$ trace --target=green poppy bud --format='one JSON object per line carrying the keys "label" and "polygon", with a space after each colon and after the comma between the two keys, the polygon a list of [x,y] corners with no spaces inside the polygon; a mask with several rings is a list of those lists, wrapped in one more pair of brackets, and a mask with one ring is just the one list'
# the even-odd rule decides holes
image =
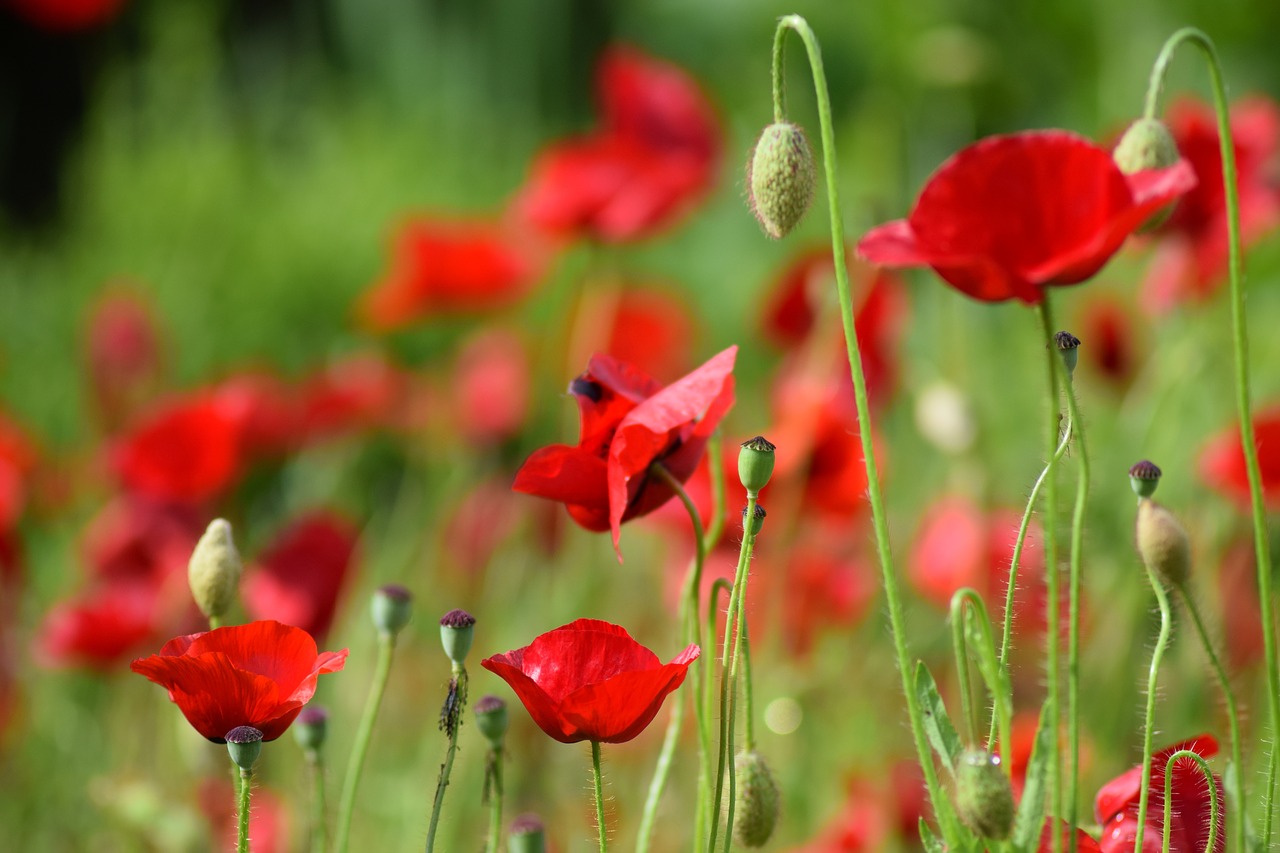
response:
{"label": "green poppy bud", "polygon": [[327,731],[328,713],[323,707],[316,705],[309,705],[300,712],[292,727],[295,740],[304,751],[309,753],[316,752],[322,747],[326,739]]}
{"label": "green poppy bud", "polygon": [[547,848],[546,844],[545,831],[543,824],[537,816],[532,814],[525,814],[516,818],[510,826],[508,842],[508,853],[546,853]]}
{"label": "green poppy bud", "polygon": [[1069,332],[1065,331],[1058,331],[1054,337],[1054,342],[1064,365],[1068,378],[1072,378],[1078,362],[1078,351],[1081,341]]}
{"label": "green poppy bud", "polygon": [[776,447],[761,435],[742,443],[738,459],[738,469],[741,482],[750,494],[759,492],[769,481],[774,469]]}
{"label": "green poppy bud", "polygon": [[[762,529],[764,520],[767,514],[763,506],[757,503],[751,523],[749,532],[752,537],[757,536]],[[742,511],[743,526],[744,531],[748,529],[747,510],[745,506]]]}
{"label": "green poppy bud", "polygon": [[506,704],[501,698],[491,695],[486,695],[477,702],[474,709],[477,726],[492,748],[501,750],[508,726],[509,718]]}
{"label": "green poppy bud", "polygon": [[[1166,125],[1160,120],[1143,118],[1136,121],[1128,128],[1113,152],[1113,160],[1124,174],[1132,174],[1144,170],[1166,168],[1175,164],[1180,156],[1176,143]],[[1147,220],[1138,230],[1142,232],[1156,228],[1166,221],[1174,208],[1174,204],[1170,204]]]}
{"label": "green poppy bud", "polygon": [[446,654],[454,665],[461,667],[471,646],[474,632],[475,618],[462,609],[453,609],[440,619],[442,645]]}
{"label": "green poppy bud", "polygon": [[778,240],[787,235],[803,217],[813,199],[816,177],[813,155],[804,132],[799,126],[779,121],[766,127],[758,139],[748,165],[747,183],[751,210],[768,236]]}
{"label": "green poppy bud", "polygon": [[774,832],[780,812],[780,793],[773,775],[765,759],[756,751],[742,751],[735,758],[735,773],[736,789],[733,833],[741,847],[758,848],[766,844]]}
{"label": "green poppy bud", "polygon": [[1136,525],[1136,536],[1137,548],[1145,565],[1168,583],[1178,587],[1187,580],[1190,574],[1190,552],[1189,539],[1184,527],[1170,511],[1148,498],[1142,498],[1139,503]]}
{"label": "green poppy bud", "polygon": [[371,616],[376,629],[385,636],[394,637],[407,625],[411,617],[412,595],[404,586],[392,584],[381,587],[374,592],[371,602]]}
{"label": "green poppy bud", "polygon": [[1140,498],[1149,498],[1153,494],[1157,487],[1162,474],[1161,470],[1153,463],[1147,460],[1142,460],[1132,466],[1129,470],[1130,483],[1133,490]]}
{"label": "green poppy bud", "polygon": [[242,770],[251,770],[262,750],[263,732],[250,726],[238,726],[225,735],[226,744],[232,761]]}
{"label": "green poppy bud", "polygon": [[963,822],[981,838],[1000,840],[1007,838],[1012,830],[1015,814],[1014,796],[1010,781],[1000,767],[999,758],[984,750],[970,748],[961,755],[956,770],[956,809]]}
{"label": "green poppy bud", "polygon": [[242,570],[242,563],[233,541],[231,526],[225,519],[214,519],[198,542],[189,560],[188,577],[192,595],[202,613],[209,619],[218,619],[228,610],[235,599]]}

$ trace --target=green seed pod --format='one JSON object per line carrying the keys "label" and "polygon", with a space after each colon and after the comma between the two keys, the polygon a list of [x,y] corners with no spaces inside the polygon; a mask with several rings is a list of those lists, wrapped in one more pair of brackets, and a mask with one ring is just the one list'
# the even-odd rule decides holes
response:
{"label": "green seed pod", "polygon": [[751,210],[768,236],[779,240],[788,234],[805,214],[813,198],[816,178],[813,155],[804,132],[799,126],[779,121],[766,127],[759,137],[748,165],[747,183]]}
{"label": "green seed pod", "polygon": [[1015,814],[1014,796],[1010,781],[1000,767],[999,758],[984,750],[970,749],[961,754],[956,771],[956,809],[963,822],[982,838],[1000,840],[1007,838],[1012,830]]}
{"label": "green seed pod", "polygon": [[225,738],[229,754],[234,763],[243,770],[251,770],[262,750],[263,732],[250,726],[238,726],[226,734]]}
{"label": "green seed pod", "polygon": [[[754,512],[750,527],[749,532],[752,537],[757,536],[762,529],[766,513],[764,507],[757,503]],[[742,511],[743,527],[745,532],[748,528],[747,513],[747,509],[745,506]]]}
{"label": "green seed pod", "polygon": [[1139,503],[1136,525],[1136,536],[1137,548],[1144,563],[1147,567],[1170,584],[1180,587],[1190,576],[1190,549],[1188,535],[1180,522],[1170,511],[1148,498],[1142,498]]}
{"label": "green seed pod", "polygon": [[316,705],[309,705],[300,712],[292,727],[295,740],[304,751],[310,753],[317,752],[323,745],[327,736],[328,713],[323,707]]}
{"label": "green seed pod", "polygon": [[1065,331],[1058,331],[1054,337],[1054,342],[1064,365],[1068,378],[1072,378],[1078,362],[1078,351],[1081,341],[1069,332]]}
{"label": "green seed pod", "polygon": [[776,446],[762,436],[757,436],[739,445],[741,448],[738,459],[738,469],[741,482],[748,492],[757,494],[769,481],[774,470]]}
{"label": "green seed pod", "polygon": [[230,607],[235,600],[242,569],[242,563],[233,541],[230,523],[223,519],[214,519],[198,542],[189,560],[188,577],[192,595],[200,610],[208,619],[219,619]]}
{"label": "green seed pod", "polygon": [[772,773],[764,758],[756,751],[742,751],[735,758],[735,771],[736,789],[733,834],[742,847],[755,848],[763,846],[772,836],[778,820],[780,809],[780,793]]}
{"label": "green seed pod", "polygon": [[1140,498],[1149,498],[1153,494],[1157,487],[1162,474],[1161,470],[1153,463],[1147,460],[1142,460],[1131,467],[1128,472],[1132,489]]}
{"label": "green seed pod", "polygon": [[394,637],[410,622],[412,599],[411,593],[403,586],[392,584],[381,587],[375,591],[371,600],[371,617],[376,628],[382,635]]}
{"label": "green seed pod", "polygon": [[496,696],[486,695],[477,702],[474,709],[477,726],[492,748],[501,750],[509,722],[508,711],[505,701]]}
{"label": "green seed pod", "polygon": [[525,814],[516,818],[509,828],[508,847],[509,853],[546,853],[547,848],[544,827],[541,821],[535,814]]}
{"label": "green seed pod", "polygon": [[[1143,170],[1166,168],[1176,163],[1180,156],[1176,143],[1166,125],[1160,120],[1143,118],[1136,121],[1128,128],[1113,152],[1113,160],[1124,174],[1132,174]],[[1157,228],[1167,220],[1175,206],[1171,203],[1148,219],[1138,230],[1142,232]]]}
{"label": "green seed pod", "polygon": [[446,654],[455,666],[462,666],[471,646],[474,632],[475,618],[462,609],[453,609],[440,619],[442,645]]}

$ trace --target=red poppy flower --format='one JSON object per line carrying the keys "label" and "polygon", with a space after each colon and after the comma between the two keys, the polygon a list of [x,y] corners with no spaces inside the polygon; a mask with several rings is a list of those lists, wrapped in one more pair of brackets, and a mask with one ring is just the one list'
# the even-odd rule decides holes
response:
{"label": "red poppy flower", "polygon": [[1139,352],[1144,351],[1140,345],[1130,309],[1114,299],[1102,298],[1091,300],[1083,306],[1078,331],[1084,343],[1081,349],[1087,363],[1105,379],[1119,388],[1128,385],[1139,367]]}
{"label": "red poppy flower", "polygon": [[159,330],[149,304],[138,295],[123,289],[111,289],[98,299],[89,318],[85,360],[92,396],[102,422],[111,430],[123,423],[158,389],[162,371],[162,354]]}
{"label": "red poppy flower", "polygon": [[126,488],[148,498],[183,503],[198,503],[214,497],[228,488],[240,473],[240,447],[236,425],[212,396],[202,394],[170,400],[151,411],[115,444],[110,461]]}
{"label": "red poppy flower", "polygon": [[[1061,840],[1059,849],[1065,851],[1070,850],[1071,837],[1074,833],[1076,840],[1076,853],[1103,853],[1102,849],[1092,837],[1082,830],[1078,829],[1073,830],[1064,820],[1051,817],[1046,820],[1040,837],[1037,853],[1053,853],[1054,849],[1053,843],[1055,831],[1060,835]],[[1129,849],[1131,853],[1132,843],[1130,843]]]}
{"label": "red poppy flower", "polygon": [[392,360],[375,353],[357,353],[343,357],[305,380],[300,390],[301,430],[307,441],[315,441],[377,428],[401,428],[409,425],[413,407],[418,401],[421,393],[414,376]]}
{"label": "red poppy flower", "polygon": [[809,654],[821,631],[830,627],[856,624],[866,615],[878,591],[878,575],[872,567],[859,558],[841,556],[837,537],[807,534],[786,554],[784,570],[770,577],[771,584],[786,578],[774,595],[782,598],[783,638],[788,651],[800,658]]}
{"label": "red poppy flower", "polygon": [[198,514],[187,506],[161,504],[125,494],[107,505],[89,522],[84,531],[81,550],[84,564],[93,578],[106,582],[139,581],[157,584],[175,574],[185,574],[189,558],[204,528]]}
{"label": "red poppy flower", "polygon": [[90,29],[101,25],[115,17],[126,0],[5,0],[17,13],[39,27],[53,31],[68,32]]}
{"label": "red poppy flower", "polygon": [[[1193,761],[1180,761],[1173,767],[1170,837],[1170,853],[1203,853],[1210,839],[1209,829],[1212,794],[1199,767]],[[1095,814],[1103,828],[1100,847],[1103,853],[1129,853],[1133,850],[1138,828],[1137,818],[1143,769],[1139,766],[1130,769],[1101,788],[1095,802]],[[1150,792],[1142,849],[1143,853],[1158,853],[1161,849],[1164,830],[1164,807],[1167,760],[1174,752],[1187,749],[1207,759],[1218,752],[1218,744],[1213,737],[1207,734],[1173,745],[1154,754],[1150,774]],[[1223,853],[1226,847],[1224,810],[1221,795],[1221,779],[1214,775],[1220,807],[1217,832],[1212,849],[1215,853]]]}
{"label": "red poppy flower", "polygon": [[859,255],[874,263],[890,266],[928,266],[953,287],[974,298],[992,302],[1016,298],[1031,305],[1041,302],[1044,286],[1079,283],[1094,275],[1142,222],[1195,184],[1190,165],[1182,161],[1168,169],[1123,175],[1106,150],[1075,134],[1053,130],[989,137],[957,153],[930,178],[907,219],[888,223],[869,232],[858,244]]}
{"label": "red poppy flower", "polygon": [[586,371],[571,383],[569,390],[578,400],[582,433],[577,446],[555,445],[533,452],[516,475],[514,490],[563,502],[572,518],[588,530],[610,530],[617,551],[622,522],[654,510],[673,496],[673,492],[647,473],[652,463],[661,462],[676,479],[684,483],[698,466],[707,440],[733,402],[733,368],[737,347],[726,349],[681,379],[665,388],[632,366],[605,355],[593,356]]}
{"label": "red poppy flower", "polygon": [[[1216,115],[1211,105],[1185,98],[1170,105],[1166,121],[1182,156],[1200,180],[1181,200],[1161,230],[1162,240],[1143,288],[1143,303],[1157,313],[1187,299],[1211,296],[1225,280],[1228,263],[1227,214]],[[1280,150],[1280,109],[1269,99],[1259,96],[1239,100],[1231,109],[1230,124],[1237,164],[1242,240],[1246,245],[1280,223],[1280,186],[1275,171]]]}
{"label": "red poppy flower", "polygon": [[[1251,503],[1249,486],[1243,447],[1238,426],[1233,426],[1209,440],[1200,454],[1198,467],[1201,477],[1209,486],[1235,501],[1242,510],[1247,510]],[[1262,487],[1267,506],[1272,509],[1280,508],[1280,407],[1274,406],[1254,414],[1253,427],[1260,469]]]}
{"label": "red poppy flower", "polygon": [[691,361],[695,327],[689,307],[672,292],[654,289],[627,288],[619,296],[615,294],[607,340],[602,348],[611,356],[631,364],[662,382],[679,376]]}
{"label": "red poppy flower", "polygon": [[663,665],[655,654],[635,641],[622,627],[598,620],[580,619],[537,637],[529,646],[487,658],[481,665],[505,680],[517,694],[535,722],[550,737],[565,744],[587,740],[618,744],[637,737],[653,719],[667,696],[684,682],[688,667],[701,654],[698,645],[690,644],[670,663]]}
{"label": "red poppy flower", "polygon": [[1238,671],[1263,661],[1265,656],[1263,625],[1257,586],[1256,553],[1251,539],[1240,539],[1229,546],[1222,558],[1217,576],[1223,638],[1227,659],[1232,669]]}
{"label": "red poppy flower", "polygon": [[246,611],[255,619],[274,619],[303,629],[316,638],[323,638],[331,626],[346,579],[351,570],[358,533],[349,522],[332,512],[317,510],[298,517],[284,529],[258,558],[255,568],[246,573],[241,589]]}
{"label": "red poppy flower", "polygon": [[[249,828],[253,853],[286,853],[290,848],[290,816],[286,803],[255,778]],[[232,783],[223,776],[201,780],[197,794],[199,808],[211,825],[210,837],[217,842],[210,846],[216,849],[235,849],[238,841],[238,816],[235,808],[236,798]]]}
{"label": "red poppy flower", "polygon": [[470,443],[481,446],[498,443],[516,435],[524,423],[528,411],[530,379],[529,355],[522,339],[511,331],[487,328],[466,342],[459,353],[450,383],[453,399],[453,409],[461,435]]}
{"label": "red poppy flower", "polygon": [[235,425],[243,455],[254,458],[268,458],[293,452],[303,444],[306,438],[302,405],[295,389],[274,373],[263,370],[240,373],[223,379],[214,386],[211,392],[221,410]]}
{"label": "red poppy flower", "polygon": [[556,143],[537,156],[526,184],[515,201],[516,212],[535,227],[553,234],[615,242],[640,239],[663,227],[708,190],[715,176],[720,148],[719,130],[710,105],[689,75],[673,65],[647,56],[634,49],[616,46],[606,51],[600,62],[596,81],[603,117],[602,126],[589,135]]}
{"label": "red poppy flower", "polygon": [[83,666],[106,672],[115,669],[123,659],[153,641],[158,621],[159,587],[142,582],[116,582],[103,585],[81,598],[56,604],[45,617],[36,645],[38,659],[45,665],[54,667]]}
{"label": "red poppy flower", "polygon": [[531,248],[495,226],[482,223],[455,223],[429,219],[416,219],[403,224],[393,240],[390,270],[361,297],[357,312],[370,329],[382,332],[393,331],[434,315],[490,310],[508,305],[522,297],[539,276],[541,265]]}
{"label": "red poppy flower", "polygon": [[174,638],[164,645],[158,654],[132,661],[131,670],[168,689],[171,701],[176,703],[190,724],[203,736],[215,742],[225,743],[225,734],[237,726],[247,725],[262,731],[266,742],[281,736],[315,692],[318,674],[342,671],[349,651],[318,653],[314,639],[303,630],[272,621],[261,621]]}

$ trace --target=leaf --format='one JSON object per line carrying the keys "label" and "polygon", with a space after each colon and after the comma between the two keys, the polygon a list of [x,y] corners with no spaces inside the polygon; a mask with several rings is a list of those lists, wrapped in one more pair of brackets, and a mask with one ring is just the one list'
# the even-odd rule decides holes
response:
{"label": "leaf", "polygon": [[1011,840],[1016,850],[1035,852],[1038,848],[1045,812],[1046,785],[1050,751],[1055,748],[1054,734],[1046,728],[1046,709],[1042,707],[1038,729],[1026,773],[1023,794],[1016,817]]}
{"label": "leaf", "polygon": [[933,833],[932,829],[923,818],[919,818],[919,836],[923,847],[926,853],[945,853],[945,845]]}
{"label": "leaf", "polygon": [[923,717],[923,723],[927,738],[949,773],[954,776],[956,763],[963,749],[960,738],[949,717],[935,682],[926,665],[921,660],[917,665],[915,680],[915,690]]}

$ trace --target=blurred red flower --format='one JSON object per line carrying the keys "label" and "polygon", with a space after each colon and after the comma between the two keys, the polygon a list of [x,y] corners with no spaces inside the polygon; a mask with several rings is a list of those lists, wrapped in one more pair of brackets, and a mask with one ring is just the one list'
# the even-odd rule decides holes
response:
{"label": "blurred red flower", "polygon": [[455,362],[450,387],[453,400],[452,408],[460,434],[470,444],[484,446],[502,442],[515,436],[524,424],[528,412],[530,377],[529,355],[521,337],[508,329],[484,329],[464,343]]}
{"label": "blurred red flower", "polygon": [[531,245],[491,224],[475,222],[454,222],[422,218],[406,222],[394,236],[390,266],[384,277],[362,295],[356,310],[363,323],[376,332],[394,331],[433,316],[490,310],[511,304],[523,296],[540,275],[542,263]]}
{"label": "blurred red flower", "polygon": [[158,621],[157,603],[161,593],[157,586],[139,581],[119,581],[96,586],[80,598],[55,604],[46,615],[36,643],[36,656],[44,665],[53,667],[84,666],[105,672],[114,670],[122,659],[153,641]]}
{"label": "blurred red flower", "polygon": [[[286,803],[255,779],[252,797],[249,830],[253,853],[284,853],[289,850],[289,816]],[[211,823],[211,838],[217,841],[211,845],[211,849],[235,849],[238,841],[238,819],[235,808],[236,794],[231,783],[225,777],[202,779],[197,794],[200,810]]]}
{"label": "blurred red flower", "polygon": [[1093,298],[1083,306],[1078,332],[1083,343],[1081,350],[1087,363],[1105,379],[1116,386],[1125,387],[1133,378],[1139,366],[1138,352],[1142,351],[1137,339],[1137,333],[1130,309],[1119,301],[1109,298]]}
{"label": "blurred red flower", "polygon": [[873,567],[860,558],[841,554],[849,549],[840,547],[840,537],[833,535],[834,531],[821,532],[811,525],[788,550],[778,571],[770,571],[765,587],[774,599],[781,598],[783,641],[788,651],[799,658],[807,655],[822,632],[832,627],[858,624],[867,613],[878,592],[878,576]]}
{"label": "blurred red flower", "polygon": [[673,293],[658,289],[628,287],[618,296],[612,310],[612,319],[603,351],[621,361],[629,363],[660,381],[669,381],[679,376],[692,359],[692,347],[695,330],[693,317],[688,306]]}
{"label": "blurred red flower", "polygon": [[170,399],[150,410],[115,442],[110,454],[112,466],[126,488],[140,495],[161,501],[199,503],[217,496],[228,488],[241,473],[239,437],[235,423],[211,395],[199,393]]}
{"label": "blurred red flower", "polygon": [[615,46],[605,51],[598,68],[596,82],[602,117],[601,126],[590,134],[553,143],[536,158],[527,182],[513,202],[520,218],[551,234],[618,242],[641,239],[667,225],[710,188],[716,173],[721,145],[718,125],[711,106],[694,81],[681,69],[628,47]]}
{"label": "blurred red flower", "polygon": [[131,670],[168,689],[171,701],[177,704],[189,723],[203,736],[217,743],[225,743],[225,734],[235,727],[248,725],[263,732],[265,742],[281,736],[314,694],[319,674],[342,671],[349,651],[317,653],[316,641],[302,629],[271,621],[259,621],[175,638],[166,643],[158,654],[132,661]]}
{"label": "blurred red flower", "polygon": [[1078,829],[1073,830],[1065,821],[1057,818],[1049,817],[1045,822],[1039,841],[1038,853],[1053,853],[1053,843],[1055,831],[1060,834],[1061,845],[1059,849],[1065,851],[1070,850],[1071,836],[1074,832],[1076,840],[1076,853],[1102,853],[1102,849],[1092,837],[1082,830]]}
{"label": "blurred red flower", "polygon": [[99,26],[114,18],[126,0],[5,0],[18,14],[37,26],[53,31],[68,32],[88,29]]}
{"label": "blurred red flower", "polygon": [[124,424],[159,388],[163,369],[160,333],[149,303],[138,294],[115,286],[101,295],[92,308],[88,323],[85,363],[94,404],[103,425],[110,431]]}
{"label": "blurred red flower", "polygon": [[1243,538],[1229,545],[1223,557],[1217,574],[1223,641],[1229,665],[1237,671],[1263,661],[1265,656],[1263,625],[1258,593],[1255,546],[1251,539]]}
{"label": "blurred red flower", "polygon": [[690,664],[701,654],[698,646],[691,644],[670,663],[663,665],[655,654],[635,641],[622,627],[598,620],[580,619],[537,637],[529,646],[486,658],[481,665],[505,680],[520,699],[536,724],[550,737],[565,744],[587,740],[619,744],[637,737],[655,717],[666,696],[682,685]]}
{"label": "blurred red flower", "polygon": [[[1215,773],[1216,794],[1211,792],[1200,769],[1192,760],[1181,760],[1173,767],[1170,837],[1170,853],[1204,853],[1210,840],[1209,832],[1211,797],[1217,796],[1220,806],[1217,833],[1213,841],[1212,853],[1223,853],[1226,847],[1224,810],[1221,795],[1222,781]],[[1101,853],[1129,853],[1133,850],[1138,828],[1137,818],[1143,769],[1139,765],[1103,785],[1095,799],[1095,815],[1102,826]],[[1160,853],[1164,830],[1166,764],[1171,754],[1186,749],[1206,758],[1217,754],[1218,744],[1212,736],[1204,734],[1154,753],[1150,774],[1150,792],[1142,848],[1143,853]]]}
{"label": "blurred red flower", "polygon": [[21,427],[0,410],[0,533],[12,530],[17,524],[26,506],[29,489],[29,481],[37,466],[38,456],[36,446]]}
{"label": "blurred red flower", "polygon": [[[1234,500],[1243,511],[1250,507],[1250,493],[1244,451],[1238,426],[1233,426],[1210,439],[1200,453],[1198,466],[1201,477],[1211,488]],[[1263,493],[1268,507],[1274,509],[1280,507],[1280,407],[1274,406],[1253,414],[1254,437],[1258,455]]]}
{"label": "blurred red flower", "polygon": [[[1183,159],[1189,163],[1199,182],[1182,197],[1166,224],[1159,230],[1163,238],[1143,287],[1143,303],[1154,312],[1162,312],[1185,300],[1210,297],[1225,280],[1228,264],[1227,213],[1217,121],[1213,106],[1186,97],[1171,104],[1166,119]],[[1280,184],[1276,171],[1280,149],[1280,107],[1263,96],[1242,99],[1231,108],[1230,124],[1237,164],[1242,240],[1246,245],[1280,223]]]}
{"label": "blurred red flower", "polygon": [[400,426],[403,414],[414,395],[413,378],[397,364],[377,353],[356,353],[342,357],[305,380],[300,390],[301,430],[307,442],[368,429]]}
{"label": "blurred red flower", "polygon": [[191,554],[203,530],[199,514],[187,506],[159,503],[135,496],[122,495],[109,502],[86,526],[81,545],[82,558],[92,578],[104,581],[144,581],[156,584],[175,574],[184,574]]}
{"label": "blurred red flower", "polygon": [[513,489],[564,503],[571,517],[588,530],[610,530],[617,551],[622,522],[654,510],[673,496],[673,491],[648,473],[651,465],[660,462],[681,483],[688,479],[698,465],[708,438],[734,401],[732,373],[737,346],[722,351],[698,368],[665,388],[632,366],[605,355],[593,356],[586,371],[571,382],[569,390],[577,399],[580,411],[580,438],[577,446],[555,445],[535,451],[516,474]]}
{"label": "blurred red flower", "polygon": [[890,266],[929,266],[950,285],[977,300],[993,302],[1016,298],[1030,305],[1041,302],[1044,286],[1079,283],[1094,275],[1120,247],[1126,237],[1154,213],[1194,185],[1195,176],[1185,160],[1168,169],[1123,175],[1107,150],[1066,131],[1050,130],[990,137],[960,151],[938,169],[925,186],[908,218],[883,225],[866,234],[858,244],[858,253],[870,262]]}
{"label": "blurred red flower", "polygon": [[358,532],[350,522],[330,510],[314,510],[295,518],[273,541],[255,561],[255,567],[246,573],[241,586],[242,598],[247,612],[255,619],[273,619],[301,628],[316,638],[323,639],[332,624],[337,607],[353,564]]}
{"label": "blurred red flower", "polygon": [[243,455],[253,458],[269,458],[295,451],[304,441],[304,418],[297,390],[271,371],[261,370],[236,374],[219,381],[213,388],[211,393],[224,415],[235,424]]}

